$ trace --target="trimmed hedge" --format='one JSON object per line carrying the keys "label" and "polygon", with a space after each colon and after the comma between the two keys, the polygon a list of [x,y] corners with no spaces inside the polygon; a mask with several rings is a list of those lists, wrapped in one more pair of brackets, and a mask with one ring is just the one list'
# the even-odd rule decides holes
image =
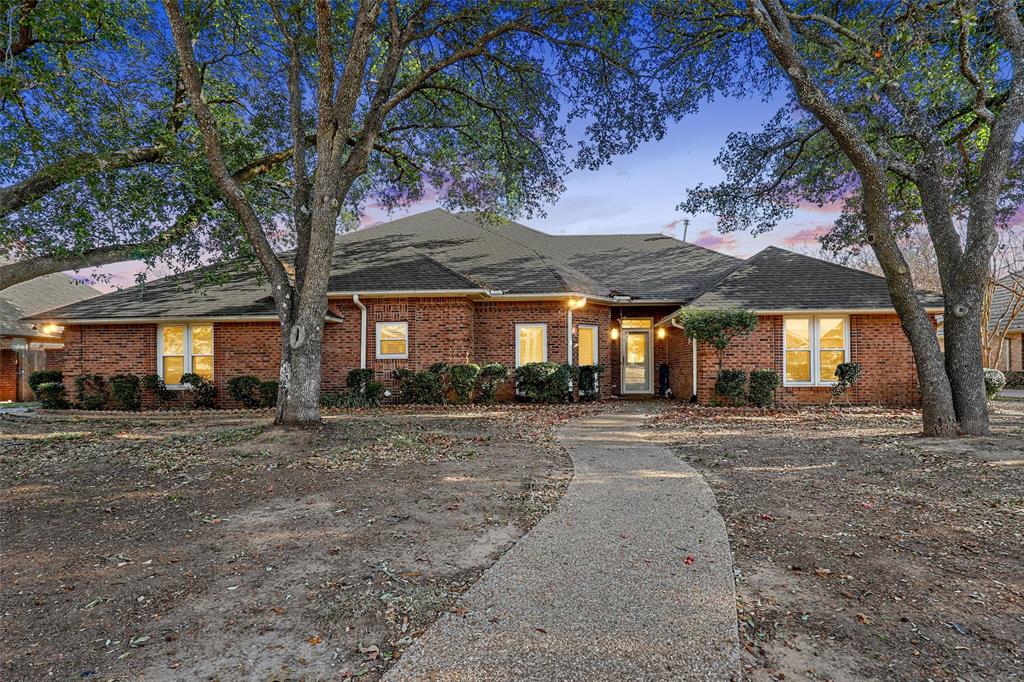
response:
{"label": "trimmed hedge", "polygon": [[33,393],[37,393],[39,385],[46,383],[63,383],[63,372],[59,370],[39,370],[31,373],[28,379],[28,384]]}
{"label": "trimmed hedge", "polygon": [[1024,371],[1018,370],[1013,371],[1008,371],[1004,373],[1006,380],[1006,384],[1003,388],[1010,389],[1024,389]]}
{"label": "trimmed hedge", "polygon": [[751,371],[749,378],[749,386],[747,394],[747,399],[752,405],[763,408],[771,406],[775,400],[775,391],[781,384],[781,378],[778,372],[772,369],[760,369]]}
{"label": "trimmed hedge", "polygon": [[427,370],[418,372],[404,368],[394,370],[393,376],[398,385],[401,402],[417,404],[444,404],[447,387],[444,374],[435,370],[448,367],[443,363],[437,363]]}
{"label": "trimmed hedge", "polygon": [[157,374],[149,374],[141,377],[141,384],[144,389],[154,393],[159,403],[163,406],[174,400],[175,392],[167,388],[162,378]]}
{"label": "trimmed hedge", "polygon": [[507,379],[510,373],[509,369],[501,363],[487,363],[481,368],[478,378],[476,402],[480,404],[490,404],[494,402],[497,389],[498,386]]}
{"label": "trimmed hedge", "polygon": [[529,363],[521,366],[515,370],[515,378],[517,393],[520,399],[530,402],[545,403],[554,403],[571,402],[572,394],[572,387],[578,378],[578,367],[564,364],[546,362],[544,363]]}
{"label": "trimmed hedge", "polygon": [[263,402],[262,398],[257,392],[261,383],[260,379],[251,375],[242,375],[229,379],[226,383],[227,389],[230,396],[245,407],[250,409],[262,406]]}
{"label": "trimmed hedge", "polygon": [[203,376],[193,373],[186,373],[182,375],[180,382],[182,386],[185,387],[186,399],[186,405],[191,409],[204,409],[213,408],[216,392],[215,385]]}
{"label": "trimmed hedge", "polygon": [[63,382],[45,382],[41,383],[37,383],[34,389],[35,398],[40,402],[42,407],[48,409],[67,409],[70,405],[66,397],[66,390]]}
{"label": "trimmed hedge", "polygon": [[715,383],[715,390],[718,395],[730,399],[735,406],[743,403],[745,392],[745,387],[747,380],[747,374],[744,370],[726,369],[722,369],[719,373]]}
{"label": "trimmed hedge", "polygon": [[579,399],[582,401],[591,401],[595,400],[599,397],[600,389],[599,379],[604,370],[603,365],[584,365],[578,367],[578,383]]}
{"label": "trimmed hedge", "polygon": [[448,368],[448,384],[450,388],[455,394],[457,404],[467,404],[471,402],[473,392],[477,379],[481,373],[481,366],[474,364],[463,364],[461,365],[453,365]]}
{"label": "trimmed hedge", "polygon": [[109,391],[105,377],[98,374],[83,374],[75,377],[76,399],[81,408],[87,410],[102,410],[106,405],[109,399]]}
{"label": "trimmed hedge", "polygon": [[346,376],[347,400],[350,406],[376,406],[381,404],[384,394],[383,385],[375,380],[374,370],[370,369],[361,369],[357,368],[350,371]]}
{"label": "trimmed hedge", "polygon": [[138,376],[131,374],[121,374],[110,377],[109,381],[114,402],[121,410],[136,411],[141,409],[142,399],[140,380]]}

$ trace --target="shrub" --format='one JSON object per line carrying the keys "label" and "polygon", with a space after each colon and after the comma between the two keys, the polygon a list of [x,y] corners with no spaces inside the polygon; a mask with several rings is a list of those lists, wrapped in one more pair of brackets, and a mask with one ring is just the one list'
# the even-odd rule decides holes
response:
{"label": "shrub", "polygon": [[106,381],[100,374],[83,374],[76,377],[75,381],[77,402],[85,410],[102,410],[110,397]]}
{"label": "shrub", "polygon": [[393,376],[398,385],[402,401],[407,403],[428,404],[443,404],[446,391],[444,375],[430,369],[418,372],[403,368],[394,371]]}
{"label": "shrub", "polygon": [[151,374],[140,377],[143,388],[154,393],[161,405],[165,405],[173,400],[175,396],[175,392],[168,389],[163,380],[158,374]]}
{"label": "shrub", "polygon": [[730,399],[733,404],[739,404],[743,401],[747,379],[747,373],[742,370],[725,369],[719,371],[715,384],[715,390],[718,395]]}
{"label": "shrub", "polygon": [[186,373],[182,375],[180,382],[186,391],[186,406],[192,409],[205,409],[214,407],[214,401],[216,390],[212,382],[201,375],[190,373]]}
{"label": "shrub", "polygon": [[132,374],[119,374],[111,377],[109,382],[113,398],[118,407],[124,410],[135,411],[140,410],[142,403],[142,397],[139,377]]}
{"label": "shrub", "polygon": [[46,383],[63,383],[63,373],[59,370],[40,370],[32,372],[28,379],[28,384],[33,393],[37,393],[39,385]]}
{"label": "shrub", "polygon": [[271,380],[261,381],[257,390],[260,400],[260,407],[274,407],[277,403],[279,388],[279,382]]}
{"label": "shrub", "polygon": [[515,374],[516,387],[518,395],[523,399],[532,402],[554,403],[561,402],[571,402],[571,388],[578,373],[577,368],[566,364],[550,363],[529,363],[516,369]]}
{"label": "shrub", "polygon": [[774,402],[774,392],[781,384],[781,377],[774,369],[761,369],[750,372],[747,398],[750,403],[758,407],[765,408],[771,406]]}
{"label": "shrub", "polygon": [[360,407],[380,405],[383,399],[384,389],[382,384],[374,379],[374,371],[370,369],[352,369],[346,377],[346,384],[348,388],[348,398],[349,406],[356,406]]}
{"label": "shrub", "polygon": [[600,374],[604,371],[604,367],[600,365],[586,365],[578,367],[579,392],[579,397],[581,401],[591,401],[596,399],[599,395],[599,380]]}
{"label": "shrub", "polygon": [[257,392],[261,383],[260,379],[254,376],[248,375],[241,375],[228,380],[226,385],[230,396],[247,408],[256,408],[262,406],[262,398]]}
{"label": "shrub", "polygon": [[481,373],[481,366],[474,364],[464,364],[460,365],[452,365],[448,370],[449,385],[456,395],[457,402],[460,404],[468,404],[472,398],[472,393],[478,377]]}
{"label": "shrub", "polygon": [[830,388],[831,396],[830,403],[844,394],[857,380],[861,372],[861,364],[854,362],[838,364],[835,371],[837,382]]}
{"label": "shrub", "polygon": [[990,400],[994,398],[1002,391],[1006,384],[1006,376],[999,370],[986,368],[984,371],[984,383],[987,398]]}
{"label": "shrub", "polygon": [[509,371],[507,367],[500,363],[488,363],[482,367],[478,378],[478,382],[476,402],[484,404],[490,404],[494,402],[496,392],[498,385],[505,381],[509,375]]}
{"label": "shrub", "polygon": [[1024,389],[1024,371],[1016,370],[1018,371],[1008,371],[1004,373],[1006,380],[1006,384],[1004,388],[1015,389]]}
{"label": "shrub", "polygon": [[65,409],[70,406],[66,398],[66,390],[63,382],[44,382],[36,384],[33,390],[36,398],[41,404],[42,408],[53,409]]}

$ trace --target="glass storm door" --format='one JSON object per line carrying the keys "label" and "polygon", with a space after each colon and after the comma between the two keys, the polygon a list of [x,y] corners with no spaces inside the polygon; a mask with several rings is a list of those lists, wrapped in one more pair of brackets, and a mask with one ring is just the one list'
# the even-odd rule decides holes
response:
{"label": "glass storm door", "polygon": [[651,330],[622,329],[623,341],[621,345],[622,351],[622,393],[627,394],[647,394],[652,393],[651,359]]}

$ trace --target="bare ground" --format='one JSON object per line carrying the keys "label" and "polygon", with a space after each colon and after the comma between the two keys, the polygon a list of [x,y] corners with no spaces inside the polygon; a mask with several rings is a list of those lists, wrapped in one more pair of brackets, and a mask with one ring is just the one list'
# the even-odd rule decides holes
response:
{"label": "bare ground", "polygon": [[283,431],[267,427],[267,414],[143,415],[30,414],[0,416],[0,567],[0,677],[7,679],[311,679],[377,678],[395,656],[554,504],[571,475],[571,462],[554,441],[552,427],[583,408],[508,408],[487,410],[367,411],[332,416],[318,433]]}
{"label": "bare ground", "polygon": [[1024,402],[993,402],[993,437],[944,440],[919,438],[920,417],[918,413],[864,409],[809,410],[798,413],[737,414],[686,408],[671,410],[653,420],[654,437],[674,443],[678,453],[703,473],[715,492],[730,534],[736,569],[740,636],[744,647],[743,678],[755,680],[777,679],[1024,680]]}

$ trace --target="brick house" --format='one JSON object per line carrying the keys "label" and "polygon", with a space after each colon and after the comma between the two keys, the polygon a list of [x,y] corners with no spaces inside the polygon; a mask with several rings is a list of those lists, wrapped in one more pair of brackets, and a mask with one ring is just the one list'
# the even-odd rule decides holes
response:
{"label": "brick house", "polygon": [[62,369],[62,343],[60,327],[52,324],[31,322],[22,319],[30,315],[99,295],[100,292],[61,273],[54,273],[12,286],[0,291],[0,402],[33,400],[34,396],[26,381],[33,371],[43,369]]}
{"label": "brick house", "polygon": [[1003,332],[999,357],[995,368],[1004,371],[1024,371],[1024,316],[1019,293],[1024,287],[1024,272],[1016,272],[1002,278],[994,289],[990,308],[989,329],[994,332]]}
{"label": "brick house", "polygon": [[[552,236],[515,223],[485,223],[473,215],[433,210],[339,236],[336,242],[323,344],[324,392],[340,391],[351,368],[368,367],[387,385],[395,368],[423,369],[434,363],[501,362],[510,367],[537,361],[602,364],[601,394],[634,397],[665,395],[707,403],[712,395],[716,366],[714,350],[690,342],[672,322],[681,306],[741,306],[756,311],[762,320],[755,335],[728,348],[726,367],[748,369],[775,367],[786,379],[778,399],[791,405],[827,400],[830,368],[842,361],[859,361],[865,370],[851,397],[855,403],[917,404],[916,374],[910,348],[891,305],[883,278],[772,247],[745,261],[662,235]],[[215,382],[221,406],[233,406],[225,387],[231,377],[247,374],[273,380],[278,373],[280,335],[269,287],[252,271],[227,262],[35,315],[36,320],[65,325],[65,377],[70,387],[78,373],[159,373],[172,388],[184,371],[205,374]],[[942,300],[932,294],[921,294],[930,311],[939,312]],[[515,391],[509,382],[498,396],[511,398]]]}

